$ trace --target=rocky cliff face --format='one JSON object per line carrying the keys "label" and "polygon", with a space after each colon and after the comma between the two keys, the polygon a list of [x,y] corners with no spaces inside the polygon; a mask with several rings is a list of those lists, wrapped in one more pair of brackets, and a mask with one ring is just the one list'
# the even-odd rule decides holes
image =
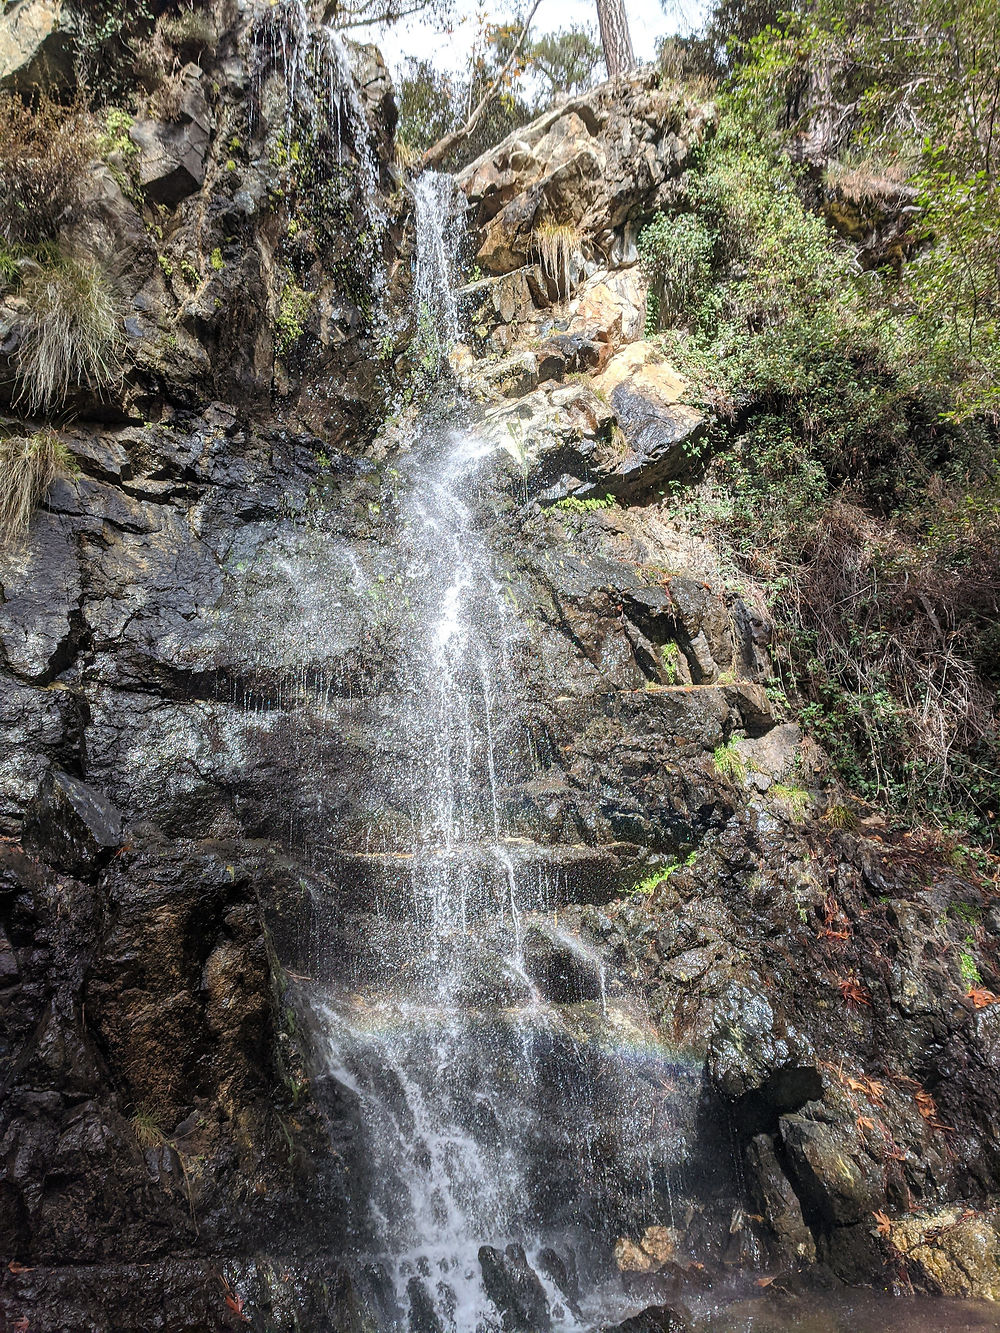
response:
{"label": "rocky cliff face", "polygon": [[[380,721],[380,700],[397,690],[405,597],[385,580],[409,411],[399,398],[389,421],[377,407],[407,374],[405,317],[392,314],[407,285],[411,236],[395,217],[391,98],[376,56],[357,51],[319,167],[345,179],[332,199],[296,159],[286,52],[292,5],[259,14],[223,4],[210,8],[211,41],[180,67],[169,112],[131,126],[126,185],[101,164],[63,241],[102,263],[120,296],[129,355],[120,393],[82,393],[58,435],[75,462],[0,566],[0,819],[0,991],[4,1098],[0,1123],[0,1310],[13,1329],[361,1328],[364,1283],[347,1262],[365,1181],[355,1105],[345,1088],[311,1079],[294,986],[311,969],[316,922],[347,951],[364,941],[365,881],[348,853],[395,810],[372,799],[367,776],[406,761]],[[644,998],[660,1032],[702,1068],[687,1237],[623,1236],[619,1263],[640,1289],[678,1278],[677,1251],[694,1244],[705,1263],[829,1269],[848,1282],[913,1282],[935,1292],[994,1295],[1000,1006],[980,1003],[965,960],[974,955],[981,993],[998,988],[992,905],[930,847],[869,822],[839,831],[839,797],[822,757],[769,695],[769,619],[730,583],[715,549],[674,515],[666,486],[696,479],[708,426],[675,372],[642,337],[645,294],[633,247],[637,226],[672,197],[712,114],[640,75],[559,108],[468,169],[460,179],[480,273],[460,292],[471,343],[454,354],[455,373],[505,452],[485,520],[526,631],[521,663],[540,767],[516,798],[539,843],[578,849],[566,875],[563,921],[603,955],[612,988]],[[43,4],[25,0],[4,12],[0,73],[17,87],[52,73],[67,35]],[[43,423],[18,417],[15,371],[21,316],[16,295],[0,307],[6,375],[4,435],[29,436]],[[539,941],[535,980],[558,1001],[585,984],[565,950]],[[730,1123],[739,1169],[719,1163],[718,1124]]]}

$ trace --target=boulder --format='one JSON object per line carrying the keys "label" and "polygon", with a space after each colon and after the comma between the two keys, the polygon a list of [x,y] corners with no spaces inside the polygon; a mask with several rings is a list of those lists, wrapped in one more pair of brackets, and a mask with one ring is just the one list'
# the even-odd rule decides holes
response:
{"label": "boulder", "polygon": [[510,1243],[504,1252],[489,1246],[482,1246],[479,1251],[479,1259],[482,1272],[484,1289],[500,1314],[504,1333],[546,1333],[551,1327],[551,1319],[544,1289],[540,1280],[527,1261],[523,1247]]}
{"label": "boulder", "polygon": [[621,349],[594,380],[594,389],[610,404],[623,438],[620,458],[608,460],[605,470],[611,491],[623,499],[653,493],[660,485],[689,471],[697,456],[698,446],[708,424],[703,414],[683,401],[689,384],[651,343],[641,340]]}
{"label": "boulder", "polygon": [[72,51],[73,14],[63,0],[20,0],[0,15],[0,88],[23,94],[37,87],[65,88],[74,82]]}
{"label": "boulder", "polygon": [[770,1135],[761,1134],[752,1139],[746,1149],[746,1174],[748,1190],[756,1213],[762,1217],[773,1233],[782,1257],[791,1262],[815,1261],[815,1245],[812,1235],[804,1221],[800,1203],[777,1158],[774,1141]]}
{"label": "boulder", "polygon": [[680,1247],[683,1240],[682,1234],[674,1228],[656,1225],[647,1228],[638,1242],[622,1237],[616,1242],[613,1253],[619,1270],[624,1273],[654,1273],[674,1264],[678,1261]]}
{"label": "boulder", "polygon": [[188,65],[181,73],[181,86],[176,117],[169,122],[154,120],[136,121],[130,131],[130,137],[139,149],[138,171],[140,184],[146,199],[151,202],[172,206],[199,189],[204,181],[211,129],[211,117],[201,82],[201,71],[197,65]]}
{"label": "boulder", "polygon": [[49,773],[38,797],[28,806],[21,839],[25,849],[52,866],[74,876],[84,876],[98,867],[122,841],[122,816],[101,791],[61,771]]}
{"label": "boulder", "polygon": [[914,1276],[940,1295],[1000,1301],[1000,1214],[951,1206],[932,1211],[907,1215],[890,1224],[888,1241],[906,1260]]}
{"label": "boulder", "polygon": [[797,1110],[823,1095],[823,1081],[815,1063],[815,1055],[805,1037],[783,1021],[762,992],[734,985],[718,1006],[707,1056],[707,1070],[713,1086],[732,1104],[733,1121],[749,1135],[775,1129],[778,1115]]}
{"label": "boulder", "polygon": [[688,1326],[685,1320],[675,1310],[665,1306],[650,1306],[633,1316],[616,1325],[603,1325],[599,1333],[684,1333]]}
{"label": "boulder", "polygon": [[573,314],[567,329],[569,336],[583,334],[609,345],[609,354],[623,344],[632,342],[641,337],[645,324],[646,288],[638,266],[610,272],[602,270],[591,277],[578,294],[571,307]]}
{"label": "boulder", "polygon": [[553,109],[523,127],[464,169],[456,179],[470,201],[472,226],[479,239],[478,261],[489,273],[504,274],[526,265],[537,249],[537,233],[545,224],[572,222],[580,237],[579,250],[611,259],[632,248],[626,243],[629,230],[666,202],[692,148],[699,144],[715,119],[715,108],[690,101],[678,88],[662,87],[658,70],[651,66],[623,80],[612,80]]}

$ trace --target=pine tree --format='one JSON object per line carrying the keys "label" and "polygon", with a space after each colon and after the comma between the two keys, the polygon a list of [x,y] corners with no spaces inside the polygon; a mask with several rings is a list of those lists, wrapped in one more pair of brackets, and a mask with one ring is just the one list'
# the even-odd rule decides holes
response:
{"label": "pine tree", "polygon": [[628,23],[623,0],[597,0],[597,6],[601,37],[608,75],[612,77],[630,70],[636,65]]}

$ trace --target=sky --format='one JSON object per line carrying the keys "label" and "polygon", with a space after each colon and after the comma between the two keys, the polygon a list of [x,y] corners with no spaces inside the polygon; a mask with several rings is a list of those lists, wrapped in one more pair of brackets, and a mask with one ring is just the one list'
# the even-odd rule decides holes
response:
{"label": "sky", "polygon": [[[477,0],[456,0],[452,32],[444,34],[433,20],[419,17],[388,27],[377,27],[351,35],[375,42],[381,49],[391,71],[395,73],[408,56],[429,60],[442,70],[456,73],[463,69],[476,37]],[[663,36],[690,31],[699,24],[706,7],[705,0],[669,0],[668,13],[660,0],[625,0],[636,57],[642,64],[653,59],[657,40]],[[597,18],[595,0],[541,0],[532,28],[532,37],[574,25],[589,26],[597,38]],[[487,6],[490,20],[496,22],[517,12],[511,0],[493,0]]]}

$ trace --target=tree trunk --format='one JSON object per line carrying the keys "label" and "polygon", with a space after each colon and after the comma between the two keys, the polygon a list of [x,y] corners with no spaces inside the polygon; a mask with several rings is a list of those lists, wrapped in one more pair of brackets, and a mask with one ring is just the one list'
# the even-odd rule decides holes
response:
{"label": "tree trunk", "polygon": [[597,0],[597,6],[601,37],[608,75],[612,77],[630,71],[636,64],[623,0]]}

